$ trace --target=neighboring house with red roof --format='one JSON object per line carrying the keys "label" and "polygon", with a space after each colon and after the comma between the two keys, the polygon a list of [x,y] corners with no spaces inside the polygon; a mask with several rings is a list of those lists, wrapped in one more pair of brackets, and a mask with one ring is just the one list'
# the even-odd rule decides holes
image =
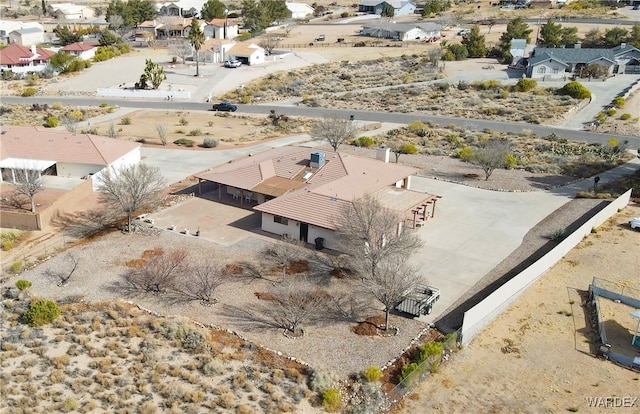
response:
{"label": "neighboring house with red roof", "polygon": [[226,39],[230,40],[233,39],[239,35],[239,24],[233,19],[217,18],[209,21],[204,29],[205,38],[214,39]]}
{"label": "neighboring house with red roof", "polygon": [[14,43],[0,50],[0,71],[9,70],[16,73],[41,72],[45,70],[48,66],[48,59],[56,53],[46,49],[37,48],[33,46],[30,48],[20,45]]}
{"label": "neighboring house with red roof", "polygon": [[[141,159],[140,150],[140,144],[123,140],[118,140],[102,136],[74,133],[64,131],[33,127],[21,126],[2,126],[0,137],[0,181],[14,181],[16,170],[27,168],[37,170],[43,175],[51,175],[66,178],[86,178],[98,176],[110,168],[116,169],[122,166],[138,163]],[[94,191],[96,186],[96,180],[93,180]]]}
{"label": "neighboring house with red roof", "polygon": [[95,55],[97,48],[97,46],[87,43],[81,42],[78,42],[67,45],[60,49],[61,52],[71,55],[76,56],[82,60],[91,60]]}
{"label": "neighboring house with red roof", "polygon": [[218,199],[253,208],[262,214],[261,230],[280,235],[285,235],[308,242],[323,237],[325,247],[338,248],[335,236],[336,224],[345,208],[353,201],[368,196],[374,196],[386,207],[399,213],[398,231],[421,226],[429,217],[433,217],[438,196],[410,190],[411,178],[418,170],[412,167],[389,163],[389,148],[378,150],[377,159],[366,158],[329,151],[322,151],[305,147],[280,147],[261,153],[248,156],[213,168],[206,172],[198,174],[200,193],[207,182],[214,183],[213,187]]}

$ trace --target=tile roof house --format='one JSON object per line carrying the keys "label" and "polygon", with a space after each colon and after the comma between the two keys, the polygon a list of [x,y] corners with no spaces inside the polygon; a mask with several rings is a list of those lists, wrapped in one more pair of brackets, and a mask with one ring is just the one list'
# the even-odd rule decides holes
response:
{"label": "tile roof house", "polygon": [[286,8],[290,11],[291,15],[291,19],[304,19],[314,14],[314,8],[309,5],[305,3],[286,2]]}
{"label": "tile roof house", "polygon": [[[136,29],[136,41],[140,41],[147,40],[143,34],[146,32],[151,34],[156,38],[173,38],[177,37],[184,38],[188,37],[192,20],[192,18],[174,17],[163,17],[163,18],[146,21],[139,24]],[[198,20],[200,27],[203,31],[206,26],[206,22],[203,20]]]}
{"label": "tile roof house", "polygon": [[76,56],[82,60],[88,60],[92,59],[95,55],[97,48],[97,46],[87,43],[81,42],[78,42],[67,45],[60,49],[61,52],[71,55]]}
{"label": "tile roof house", "polygon": [[56,53],[46,49],[36,48],[34,45],[29,48],[14,43],[0,50],[0,71],[9,70],[18,73],[39,72],[44,71],[48,66],[48,59]]}
{"label": "tile roof house", "polygon": [[360,35],[382,38],[394,39],[403,41],[416,40],[425,40],[429,42],[439,40],[442,36],[442,26],[436,23],[431,22],[401,23],[397,23],[382,21],[375,21],[375,22],[364,24],[360,32]]}
{"label": "tile roof house", "polygon": [[3,126],[0,135],[0,181],[13,181],[15,170],[25,168],[36,169],[43,174],[67,178],[80,178],[103,174],[107,168],[117,168],[121,166],[134,164],[140,161],[140,144],[132,142],[87,134],[74,134],[70,132],[41,128],[21,126]]}
{"label": "tile roof house", "polygon": [[94,19],[96,16],[96,11],[94,8],[82,5],[78,5],[71,3],[58,3],[56,4],[48,4],[47,8],[48,14],[59,20],[81,20]]}
{"label": "tile roof house", "polygon": [[360,0],[358,7],[358,11],[370,14],[374,14],[381,15],[384,8],[387,5],[392,7],[394,11],[394,16],[398,16],[407,15],[415,13],[416,4],[410,1],[404,0]]}
{"label": "tile roof house", "polygon": [[353,201],[369,195],[376,197],[386,207],[399,213],[398,231],[421,226],[428,217],[433,217],[437,196],[410,190],[411,175],[416,173],[418,169],[388,162],[390,149],[379,150],[377,159],[366,158],[329,151],[320,151],[312,148],[291,146],[277,148],[257,154],[250,155],[216,167],[197,175],[200,193],[207,182],[213,183],[218,199],[231,201],[243,206],[251,206],[262,214],[262,230],[279,235],[287,235],[307,242],[319,238],[324,238],[326,247],[337,248],[335,237],[336,223],[344,209]]}
{"label": "tile roof house", "polygon": [[217,19],[213,19],[208,22],[204,29],[205,38],[226,39],[232,40],[239,35],[239,26],[236,20],[232,19],[226,19],[221,18]]}
{"label": "tile roof house", "polygon": [[201,11],[207,0],[180,0],[180,1],[156,3],[155,6],[160,16],[196,17],[200,17]]}
{"label": "tile roof house", "polygon": [[598,64],[604,67],[610,75],[617,74],[640,74],[640,50],[630,45],[623,43],[611,49],[599,48],[583,48],[578,45],[574,48],[536,48],[528,60],[528,64],[526,73],[529,78],[538,79],[559,79],[571,75],[580,76],[581,70],[586,66],[592,64]]}
{"label": "tile roof house", "polygon": [[15,20],[0,20],[0,41],[6,44],[13,43],[9,41],[9,34],[14,31],[27,28],[31,28],[33,27],[38,28],[44,32],[43,25],[38,22],[26,22]]}

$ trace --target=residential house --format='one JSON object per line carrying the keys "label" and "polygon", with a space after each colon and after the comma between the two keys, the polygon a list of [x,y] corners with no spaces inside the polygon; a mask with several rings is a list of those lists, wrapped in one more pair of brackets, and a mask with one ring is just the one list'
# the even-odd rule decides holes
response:
{"label": "residential house", "polygon": [[239,26],[236,20],[232,19],[225,19],[222,18],[218,19],[213,19],[208,22],[204,28],[205,39],[227,39],[231,40],[239,35]]}
{"label": "residential house", "polygon": [[266,56],[264,48],[261,47],[253,43],[249,43],[241,42],[233,45],[228,51],[228,56],[232,56],[246,65],[252,65],[261,64],[265,62],[265,56]]}
{"label": "residential house", "polygon": [[360,0],[358,7],[358,11],[364,13],[381,15],[384,8],[388,6],[392,7],[394,12],[393,16],[400,16],[414,14],[416,7],[415,3],[405,0]]}
{"label": "residential house", "polygon": [[587,65],[596,64],[603,66],[609,75],[618,74],[640,74],[640,50],[623,42],[618,46],[610,49],[600,48],[582,48],[579,44],[572,48],[536,48],[528,60],[527,73],[528,78],[547,80],[554,79],[561,79],[567,76],[581,76],[581,72]]}
{"label": "residential house", "polygon": [[76,5],[72,3],[59,3],[55,4],[49,4],[47,7],[48,14],[54,17],[58,20],[81,20],[94,19],[96,16],[96,10],[90,7],[82,5]]}
{"label": "residential house", "polygon": [[[0,20],[0,42],[6,45],[10,43],[21,43],[14,41],[10,41],[9,35],[12,32],[28,28],[37,28],[44,33],[43,25],[38,22],[25,22],[14,20]],[[29,44],[25,46],[32,46]]]}
{"label": "residential house", "polygon": [[420,227],[429,218],[434,216],[437,196],[410,190],[411,176],[417,172],[415,168],[389,162],[389,148],[378,150],[377,159],[354,156],[331,151],[320,151],[313,148],[291,146],[277,148],[257,154],[250,155],[216,167],[198,175],[200,194],[204,187],[213,187],[213,197],[253,209],[261,213],[261,230],[274,234],[292,237],[309,243],[319,238],[324,239],[324,246],[335,249],[338,245],[335,234],[336,226],[343,212],[353,201],[368,196],[376,197],[383,206],[398,212],[397,231]]}
{"label": "residential house", "polygon": [[[154,36],[151,38],[184,38],[188,37],[192,22],[192,18],[174,17],[165,17],[140,23],[136,29],[136,41],[145,41],[149,39],[149,36]],[[203,31],[206,26],[206,22],[203,20],[198,20],[200,27]]]}
{"label": "residential house", "polygon": [[286,7],[291,13],[291,18],[295,20],[301,19],[305,19],[313,15],[314,11],[313,7],[305,3],[286,2]]}
{"label": "residential house", "polygon": [[48,59],[56,53],[46,49],[36,48],[33,44],[30,48],[14,43],[0,50],[0,71],[9,70],[16,73],[43,72],[48,66]]}
{"label": "residential house", "polygon": [[94,57],[97,50],[97,46],[87,43],[81,42],[78,42],[67,45],[60,49],[61,52],[71,55],[76,56],[82,60],[90,60]]}
{"label": "residential house", "polygon": [[16,43],[20,45],[29,47],[33,45],[41,44],[45,42],[44,34],[44,30],[40,27],[29,27],[16,30],[9,33],[9,43]]}
{"label": "residential house", "polygon": [[231,56],[229,50],[237,43],[232,41],[224,40],[220,38],[213,38],[205,41],[202,46],[200,52],[200,58],[202,62],[211,63],[221,63]]}
{"label": "residential house", "polygon": [[[95,177],[105,173],[109,169],[116,169],[120,167],[137,163],[141,160],[140,151],[140,144],[124,140],[117,140],[102,136],[74,133],[59,130],[22,126],[3,126],[0,136],[0,181],[15,181],[15,170],[26,168],[38,170],[42,175],[56,176],[62,178],[86,178],[91,176]],[[95,190],[96,184],[95,179],[93,185]]]}
{"label": "residential house", "polygon": [[442,26],[438,24],[430,22],[416,23],[397,23],[384,20],[380,20],[363,25],[360,35],[404,41],[417,40],[423,40],[429,42],[433,42],[439,40],[442,36]]}
{"label": "residential house", "polygon": [[199,18],[201,15],[201,11],[207,0],[180,0],[180,1],[157,3],[155,5],[159,16],[188,17],[195,17]]}

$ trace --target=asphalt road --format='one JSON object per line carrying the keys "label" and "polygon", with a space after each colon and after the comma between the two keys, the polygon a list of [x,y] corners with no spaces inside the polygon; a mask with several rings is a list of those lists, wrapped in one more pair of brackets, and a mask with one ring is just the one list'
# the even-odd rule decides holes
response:
{"label": "asphalt road", "polygon": [[[513,122],[451,117],[438,115],[361,111],[274,105],[268,105],[238,105],[238,112],[243,113],[268,115],[270,110],[275,109],[277,113],[284,113],[291,116],[302,116],[312,118],[318,118],[335,114],[345,117],[353,115],[355,120],[407,124],[417,120],[445,126],[453,125],[471,130],[482,130],[486,129],[506,132],[517,133],[528,130],[539,136],[546,136],[553,133],[570,140],[582,142],[606,144],[614,135],[587,131],[579,131],[550,126]],[[95,106],[103,102],[121,107],[159,109],[167,109],[197,111],[206,111],[211,108],[211,104],[196,102],[164,101],[138,101],[121,99],[50,97],[3,97],[1,102],[10,103],[20,103],[24,104],[61,102],[67,104],[83,106]],[[640,136],[624,136],[630,148],[640,148]]]}

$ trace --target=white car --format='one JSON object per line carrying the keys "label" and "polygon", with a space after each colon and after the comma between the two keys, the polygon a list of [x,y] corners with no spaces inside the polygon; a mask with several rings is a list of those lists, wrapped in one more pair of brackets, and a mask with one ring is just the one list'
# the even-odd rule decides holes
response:
{"label": "white car", "polygon": [[632,218],[629,222],[630,227],[633,229],[640,229],[640,217],[634,217],[636,218]]}
{"label": "white car", "polygon": [[241,66],[243,64],[238,60],[228,60],[224,62],[224,66],[227,68],[237,68]]}

